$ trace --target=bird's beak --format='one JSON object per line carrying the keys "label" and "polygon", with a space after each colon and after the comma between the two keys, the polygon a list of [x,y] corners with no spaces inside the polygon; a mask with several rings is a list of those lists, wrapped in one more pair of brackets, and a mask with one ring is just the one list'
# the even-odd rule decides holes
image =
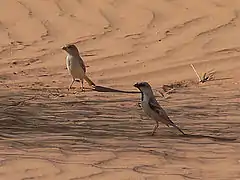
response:
{"label": "bird's beak", "polygon": [[138,88],[138,86],[139,88],[138,83],[137,83],[133,85],[134,87]]}
{"label": "bird's beak", "polygon": [[66,46],[64,46],[60,49],[65,50],[66,50]]}

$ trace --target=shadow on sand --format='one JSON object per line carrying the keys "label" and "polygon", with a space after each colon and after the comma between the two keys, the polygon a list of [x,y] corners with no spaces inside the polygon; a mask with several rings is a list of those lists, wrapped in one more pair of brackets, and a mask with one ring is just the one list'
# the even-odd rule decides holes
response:
{"label": "shadow on sand", "polygon": [[96,86],[91,90],[99,92],[111,92],[126,93],[141,93],[138,91],[127,91],[115,89],[107,87],[101,86]]}
{"label": "shadow on sand", "polygon": [[[0,141],[7,144],[12,147],[24,149],[25,148],[54,147],[66,148],[72,150],[87,150],[99,148],[112,148],[133,149],[145,147],[164,148],[172,147],[172,142],[179,142],[172,140],[169,144],[169,139],[182,139],[185,144],[201,144],[210,144],[215,143],[204,140],[209,139],[218,144],[225,142],[239,143],[239,123],[236,121],[228,122],[230,121],[219,121],[216,123],[214,118],[226,115],[223,113],[230,113],[238,117],[238,110],[236,113],[236,108],[238,108],[238,104],[232,103],[226,108],[225,102],[214,106],[208,106],[208,102],[197,106],[189,106],[195,99],[188,100],[186,104],[182,104],[181,99],[177,99],[178,103],[177,106],[173,106],[170,111],[173,116],[177,118],[187,118],[183,123],[183,127],[186,121],[191,129],[188,134],[184,135],[174,134],[168,135],[163,132],[158,135],[153,137],[147,134],[152,128],[151,121],[147,120],[141,120],[139,115],[140,111],[133,107],[134,103],[132,103],[134,98],[130,96],[116,96],[114,100],[110,101],[108,97],[102,96],[91,97],[85,99],[85,95],[81,98],[74,96],[58,98],[51,96],[51,92],[41,90],[41,92],[33,91],[28,94],[20,93],[15,94],[7,92],[0,95],[0,120],[1,124],[0,129]],[[219,128],[231,125],[232,129],[230,135],[235,134],[235,137],[225,137],[194,134],[196,132],[200,132],[195,128],[199,126],[199,119],[206,116],[212,118],[201,125],[203,129],[202,134],[212,134],[214,128]],[[100,86],[96,86],[92,91],[103,92],[130,93],[140,93],[136,91],[127,91]],[[224,109],[224,112],[215,113],[219,109]],[[184,100],[194,95],[188,96],[184,94]],[[215,125],[208,131],[209,124]],[[196,142],[197,139],[203,139],[203,142]],[[229,98],[234,99],[233,93]],[[216,99],[215,103],[220,102]],[[222,134],[227,135],[224,131]]]}
{"label": "shadow on sand", "polygon": [[182,137],[192,138],[199,139],[206,138],[210,139],[214,141],[229,141],[229,142],[237,140],[237,138],[230,138],[220,137],[205,135],[198,135],[190,134],[187,134],[183,135],[178,135]]}

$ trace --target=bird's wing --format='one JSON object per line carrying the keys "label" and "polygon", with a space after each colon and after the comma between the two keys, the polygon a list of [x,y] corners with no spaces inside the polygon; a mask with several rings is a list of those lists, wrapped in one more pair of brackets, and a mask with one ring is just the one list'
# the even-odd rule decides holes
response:
{"label": "bird's wing", "polygon": [[80,55],[79,58],[80,65],[83,69],[85,74],[86,71],[86,67],[82,58],[81,57]]}
{"label": "bird's wing", "polygon": [[160,116],[167,121],[169,125],[174,125],[174,124],[170,119],[165,111],[158,103],[155,98],[150,98],[149,101],[149,105],[152,110],[159,114],[159,116]]}
{"label": "bird's wing", "polygon": [[164,110],[158,103],[155,98],[150,98],[149,103],[150,108],[154,111],[158,113],[160,117],[161,116],[165,121],[165,123],[168,127],[170,125],[174,127],[180,131],[183,135],[186,135],[180,128],[171,121],[167,114]]}

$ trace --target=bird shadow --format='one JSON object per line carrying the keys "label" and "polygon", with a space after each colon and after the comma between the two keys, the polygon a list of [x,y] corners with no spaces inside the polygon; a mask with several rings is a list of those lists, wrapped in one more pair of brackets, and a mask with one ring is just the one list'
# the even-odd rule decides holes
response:
{"label": "bird shadow", "polygon": [[202,135],[190,134],[186,134],[184,135],[180,135],[180,137],[192,138],[199,139],[206,138],[210,139],[214,141],[229,141],[229,142],[237,140],[237,138],[233,138],[219,137],[207,135]]}
{"label": "bird shadow", "polygon": [[94,91],[101,92],[111,92],[126,93],[141,93],[138,91],[128,91],[116,89],[108,87],[100,86],[94,86],[92,90]]}

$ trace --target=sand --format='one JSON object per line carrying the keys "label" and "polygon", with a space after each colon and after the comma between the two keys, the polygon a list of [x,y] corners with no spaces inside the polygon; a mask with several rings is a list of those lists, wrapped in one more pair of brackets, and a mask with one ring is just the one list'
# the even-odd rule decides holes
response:
{"label": "sand", "polygon": [[[138,0],[70,0],[10,0],[1,2],[0,11],[0,119],[0,180],[28,180],[33,179],[56,180],[76,180],[80,179],[105,180],[117,179],[122,180],[132,179],[141,180],[173,179],[179,180],[190,179],[235,180],[240,179],[240,118],[240,42],[239,38],[240,26],[240,1],[208,0],[195,1],[181,0],[154,0],[150,1]],[[140,93],[101,92],[107,90],[137,91],[132,85],[140,81],[148,81],[152,86],[159,102],[167,112],[172,120],[188,134],[185,138],[174,129],[161,125],[154,137],[150,135],[155,122],[146,117],[138,105]],[[80,83],[74,84],[74,89],[67,91],[71,78],[65,67],[65,54],[60,47],[68,43],[75,43],[86,63],[88,76],[98,85],[96,91],[89,88],[84,92],[80,92]],[[215,69],[214,80],[199,84],[190,64],[193,64],[200,74]],[[161,94],[163,85],[174,85],[174,92]]]}

